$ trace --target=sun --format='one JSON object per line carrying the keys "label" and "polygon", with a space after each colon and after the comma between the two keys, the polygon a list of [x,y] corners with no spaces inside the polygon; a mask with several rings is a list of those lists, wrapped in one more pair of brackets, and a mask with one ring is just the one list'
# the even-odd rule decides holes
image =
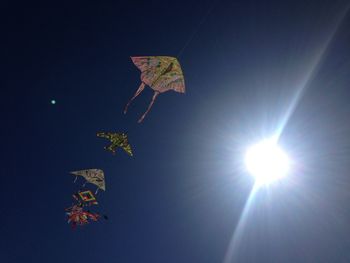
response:
{"label": "sun", "polygon": [[282,178],[286,176],[289,170],[290,163],[287,155],[277,144],[275,140],[269,139],[270,140],[265,140],[248,148],[245,158],[245,163],[247,168],[251,175],[255,177],[256,183],[261,185],[265,185]]}

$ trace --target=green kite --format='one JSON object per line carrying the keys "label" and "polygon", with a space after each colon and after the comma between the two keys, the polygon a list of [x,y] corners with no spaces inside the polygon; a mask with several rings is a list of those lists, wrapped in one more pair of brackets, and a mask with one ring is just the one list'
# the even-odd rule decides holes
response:
{"label": "green kite", "polygon": [[122,148],[131,156],[133,156],[132,150],[130,144],[129,144],[127,135],[128,134],[122,133],[100,132],[98,134],[97,132],[97,137],[108,139],[111,143],[108,147],[104,147],[105,150],[108,150],[115,154],[116,150],[118,147]]}

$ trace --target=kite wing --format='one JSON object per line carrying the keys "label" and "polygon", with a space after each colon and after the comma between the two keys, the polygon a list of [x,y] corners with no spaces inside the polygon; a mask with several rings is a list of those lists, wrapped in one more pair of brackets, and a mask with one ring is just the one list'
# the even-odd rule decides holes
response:
{"label": "kite wing", "polygon": [[97,186],[100,189],[105,191],[105,183],[104,174],[103,170],[97,169],[86,169],[88,170],[73,171],[71,174],[84,177],[88,182],[93,184]]}
{"label": "kite wing", "polygon": [[146,84],[147,85],[152,88],[155,92],[151,102],[146,111],[139,120],[138,123],[142,122],[145,117],[150,110],[159,94],[171,90],[181,93],[185,93],[185,86],[183,73],[179,62],[176,58],[167,56],[144,56],[142,57],[131,57],[134,64],[138,67],[141,72],[141,80],[142,82],[138,89],[134,95],[129,101],[124,109],[124,113],[126,113],[131,101],[135,99],[143,90]]}
{"label": "kite wing", "polygon": [[122,148],[131,156],[133,156],[133,155],[130,143],[129,144],[127,134],[123,133],[117,135],[118,137],[116,142],[118,146]]}
{"label": "kite wing", "polygon": [[110,140],[112,136],[112,134],[104,132],[99,132],[95,135],[97,135],[97,137],[108,139]]}
{"label": "kite wing", "polygon": [[184,79],[181,67],[178,60],[174,57],[162,56],[147,56],[145,57],[131,57],[134,64],[140,69],[141,73],[141,78],[142,82],[151,87],[152,89],[161,93],[165,92],[169,90],[175,90],[176,92],[185,93],[185,88]]}
{"label": "kite wing", "polygon": [[126,144],[128,145],[122,146],[122,148],[131,156],[133,156],[132,150],[130,144]]}

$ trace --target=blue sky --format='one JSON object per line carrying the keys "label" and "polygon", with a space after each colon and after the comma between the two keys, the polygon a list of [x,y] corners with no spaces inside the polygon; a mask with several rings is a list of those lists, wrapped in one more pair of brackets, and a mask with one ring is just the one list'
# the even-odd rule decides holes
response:
{"label": "blue sky", "polygon": [[[183,263],[244,262],[350,262],[349,223],[349,125],[350,41],[348,3],[344,1],[223,1],[124,1],[89,3],[85,1],[48,3],[5,3],[3,7],[5,55],[3,99],[1,110],[3,116],[2,185],[3,214],[0,220],[0,251],[3,262],[52,262],[97,261],[104,262]],[[143,124],[137,124],[137,119],[145,111],[153,92],[148,88],[133,102],[127,115],[123,115],[124,106],[140,84],[140,74],[129,58],[137,55],[166,55],[178,57],[184,73],[187,91],[185,95],[172,92],[161,94]],[[242,166],[244,151],[247,145],[276,133],[280,133],[280,142],[294,161],[289,179],[252,194],[253,181]],[[105,170],[107,191],[99,193],[100,210],[109,215],[109,220],[91,224],[73,231],[66,222],[64,210],[71,202],[71,194],[78,188],[69,172],[86,168],[99,168]],[[126,131],[134,150],[133,158],[120,151],[114,156],[102,149],[107,142],[94,136],[99,131]],[[233,239],[236,243],[233,253],[228,252]]]}

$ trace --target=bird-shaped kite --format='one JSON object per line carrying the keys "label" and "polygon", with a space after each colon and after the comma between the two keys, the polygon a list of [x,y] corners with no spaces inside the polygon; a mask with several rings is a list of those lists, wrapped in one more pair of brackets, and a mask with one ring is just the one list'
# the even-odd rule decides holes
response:
{"label": "bird-shaped kite", "polygon": [[141,72],[141,83],[138,89],[134,95],[129,101],[126,106],[124,110],[124,114],[126,113],[131,102],[133,100],[142,92],[146,84],[155,91],[151,102],[149,105],[147,110],[141,117],[138,121],[138,123],[142,122],[145,117],[150,110],[155,100],[159,94],[171,90],[181,93],[185,93],[185,87],[184,78],[181,67],[178,60],[176,58],[167,56],[145,56],[141,57],[131,57],[134,64],[138,67]]}
{"label": "bird-shaped kite", "polygon": [[132,150],[130,144],[129,145],[127,134],[123,133],[122,133],[100,132],[98,134],[97,132],[97,137],[108,139],[111,143],[108,147],[104,147],[105,150],[108,150],[115,154],[117,147],[121,147],[122,148],[131,156],[133,156]]}

